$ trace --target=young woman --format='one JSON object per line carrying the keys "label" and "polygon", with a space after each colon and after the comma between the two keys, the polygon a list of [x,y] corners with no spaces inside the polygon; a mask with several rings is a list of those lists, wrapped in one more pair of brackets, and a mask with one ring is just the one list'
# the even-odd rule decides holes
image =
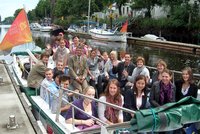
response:
{"label": "young woman", "polygon": [[[124,97],[125,98],[124,101],[124,107],[135,111],[138,110],[148,108],[148,102],[147,97],[148,91],[146,87],[146,77],[144,75],[140,75],[136,77],[134,84],[133,89],[131,89],[127,90],[127,91]],[[124,112],[123,114],[124,116],[124,121],[130,121],[131,119],[134,115],[132,115],[129,113]]]}
{"label": "young woman", "polygon": [[182,71],[182,76],[181,80],[179,80],[175,82],[176,90],[176,101],[178,101],[187,96],[191,96],[195,98],[197,98],[197,93],[198,89],[196,85],[194,84],[193,77],[192,69],[189,67],[185,67]]}
{"label": "young woman", "polygon": [[129,82],[134,83],[135,82],[135,78],[139,75],[144,75],[146,77],[146,81],[148,82],[150,78],[150,74],[148,69],[146,68],[145,63],[145,59],[143,57],[139,56],[138,58],[137,56],[136,62],[136,66],[137,64],[136,69],[135,67],[131,76],[126,76]]}
{"label": "young woman", "polygon": [[[110,125],[110,124],[121,123],[123,122],[123,115],[122,110],[119,110],[115,108],[109,106],[101,103],[98,103],[98,111],[99,119]],[[98,99],[101,101],[102,101],[114,104],[119,106],[123,106],[124,100],[123,96],[120,93],[120,87],[119,83],[117,79],[114,79],[110,80],[107,87],[105,91],[105,95],[102,96]]]}
{"label": "young woman", "polygon": [[176,89],[174,83],[173,85],[171,81],[172,77],[172,72],[170,70],[166,69],[164,71],[163,69],[162,75],[162,79],[160,81],[156,81],[151,88],[150,95],[150,99],[149,101],[152,107],[156,107],[161,106],[165,104],[170,102],[174,102],[175,100],[175,95]]}
{"label": "young woman", "polygon": [[96,87],[97,81],[100,74],[99,68],[98,67],[98,63],[102,60],[97,56],[97,52],[96,49],[92,49],[94,50],[91,50],[90,56],[87,60],[87,69],[89,76],[89,84],[94,87]]}
{"label": "young woman", "polygon": [[112,71],[113,66],[117,66],[119,62],[117,55],[117,51],[111,51],[110,54],[110,59],[105,65],[105,76],[107,80],[110,79],[117,79],[117,74],[114,74]]}
{"label": "young woman", "polygon": [[167,68],[167,66],[166,62],[161,59],[158,60],[156,65],[157,69],[153,74],[152,76],[152,80],[151,85],[156,81],[158,81],[162,79],[162,75],[161,75],[163,70]]}
{"label": "young woman", "polygon": [[[74,117],[75,117],[74,121],[76,126],[77,127],[82,130],[98,127],[95,120],[94,120],[89,116],[76,109],[75,109],[74,113],[75,113]],[[82,99],[75,100],[73,103],[73,104],[86,112],[86,113],[95,117],[98,117],[96,103],[90,99],[86,98],[80,98]],[[95,90],[92,86],[88,86],[84,91],[85,91],[84,94],[88,96],[93,97],[95,96]],[[71,106],[67,113],[66,118],[66,123],[72,123],[72,108]]]}

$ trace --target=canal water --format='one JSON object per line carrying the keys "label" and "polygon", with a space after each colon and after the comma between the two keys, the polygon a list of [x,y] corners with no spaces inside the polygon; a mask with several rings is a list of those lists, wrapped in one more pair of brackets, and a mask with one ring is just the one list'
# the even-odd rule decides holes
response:
{"label": "canal water", "polygon": [[[146,65],[151,66],[155,66],[155,64],[158,59],[162,59],[165,60],[168,65],[168,68],[174,70],[180,70],[186,66],[188,66],[192,67],[195,73],[200,73],[200,56],[196,55],[186,54],[188,53],[182,53],[175,51],[156,48],[147,47],[133,44],[120,43],[112,42],[107,42],[89,39],[87,39],[86,42],[93,47],[100,49],[102,51],[106,51],[111,52],[109,51],[115,50],[119,52],[122,51],[126,51],[130,53],[131,53],[133,62],[135,62],[136,57],[138,56],[142,56],[144,57],[146,61]],[[32,32],[34,42],[30,43],[36,45],[42,48],[45,48],[46,43],[51,43],[51,41],[50,34],[46,32]],[[4,36],[8,29],[7,26],[0,26],[0,41],[2,40]],[[70,40],[71,40],[72,36],[68,35],[65,36]]]}

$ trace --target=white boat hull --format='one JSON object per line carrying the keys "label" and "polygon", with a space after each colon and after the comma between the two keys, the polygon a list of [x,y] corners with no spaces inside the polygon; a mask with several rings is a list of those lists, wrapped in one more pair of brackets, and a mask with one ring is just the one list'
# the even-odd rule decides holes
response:
{"label": "white boat hull", "polygon": [[93,39],[103,40],[107,41],[122,42],[127,42],[127,40],[126,33],[115,33],[99,29],[91,29],[90,31],[90,35],[91,35]]}
{"label": "white boat hull", "polygon": [[50,32],[52,29],[52,27],[50,26],[42,26],[40,29],[41,32]]}

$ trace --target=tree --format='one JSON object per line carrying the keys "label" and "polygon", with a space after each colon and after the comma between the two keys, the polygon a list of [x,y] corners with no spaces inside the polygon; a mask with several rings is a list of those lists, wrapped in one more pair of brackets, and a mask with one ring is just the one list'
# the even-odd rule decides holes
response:
{"label": "tree", "polygon": [[70,11],[70,7],[72,6],[72,2],[69,0],[57,0],[55,6],[54,10],[54,14],[56,17],[60,17],[69,15]]}
{"label": "tree", "polygon": [[14,17],[12,16],[8,17],[7,16],[4,20],[3,22],[2,20],[2,24],[12,24],[14,20]]}
{"label": "tree", "polygon": [[[70,0],[57,0],[56,3],[54,11],[54,15],[58,17],[62,17],[62,16],[66,17],[69,16],[73,16],[79,18],[85,16],[87,16],[88,12],[88,5],[89,7],[88,2],[90,0],[73,0],[73,2]],[[96,11],[101,11],[103,9],[103,5],[101,1],[97,0],[91,0],[91,10],[90,14],[91,14]]]}
{"label": "tree", "polygon": [[15,9],[14,18],[16,18],[19,13],[22,9],[17,9],[16,11]]}
{"label": "tree", "polygon": [[196,0],[192,2],[189,0],[162,0],[164,6],[169,8],[170,10],[170,12],[169,13],[172,24],[172,26],[177,27],[188,27],[188,31],[190,29],[191,25],[191,24],[196,23],[196,22],[199,18],[199,0],[198,1]]}
{"label": "tree", "polygon": [[28,19],[31,23],[31,21],[36,21],[37,19],[35,11],[35,9],[32,10],[27,13]]}
{"label": "tree", "polygon": [[50,7],[51,3],[50,5],[50,0],[40,0],[35,9],[36,17],[43,19],[45,17],[49,17],[50,15]]}

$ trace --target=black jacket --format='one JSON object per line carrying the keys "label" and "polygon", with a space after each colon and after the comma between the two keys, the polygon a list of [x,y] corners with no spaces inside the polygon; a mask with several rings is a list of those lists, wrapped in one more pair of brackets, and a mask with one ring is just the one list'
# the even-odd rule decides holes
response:
{"label": "black jacket", "polygon": [[182,89],[183,81],[181,80],[179,80],[175,82],[176,90],[176,102],[187,96],[191,96],[195,98],[197,98],[197,94],[198,90],[197,86],[194,84],[190,84],[190,86],[187,94],[185,95],[182,94]]}
{"label": "black jacket", "polygon": [[[124,70],[125,66],[125,62],[120,62],[117,66],[113,66],[113,69],[112,70],[114,74],[118,73],[118,81],[120,82],[122,79],[122,74]],[[127,70],[129,76],[131,76],[133,71],[135,67],[135,66],[131,61],[129,65],[128,65],[126,70]]]}
{"label": "black jacket", "polygon": [[[137,108],[137,104],[136,100],[137,102],[136,98],[136,94],[135,94],[133,89],[129,89],[125,94],[124,99],[124,107],[130,109],[134,111],[138,110]],[[146,91],[142,97],[142,104],[140,108],[141,109],[139,110],[148,108],[148,104],[146,104],[150,102],[148,102],[148,98],[147,94],[148,90],[146,88]],[[124,119],[124,121],[130,121],[132,117],[131,114],[125,112],[123,113]]]}

